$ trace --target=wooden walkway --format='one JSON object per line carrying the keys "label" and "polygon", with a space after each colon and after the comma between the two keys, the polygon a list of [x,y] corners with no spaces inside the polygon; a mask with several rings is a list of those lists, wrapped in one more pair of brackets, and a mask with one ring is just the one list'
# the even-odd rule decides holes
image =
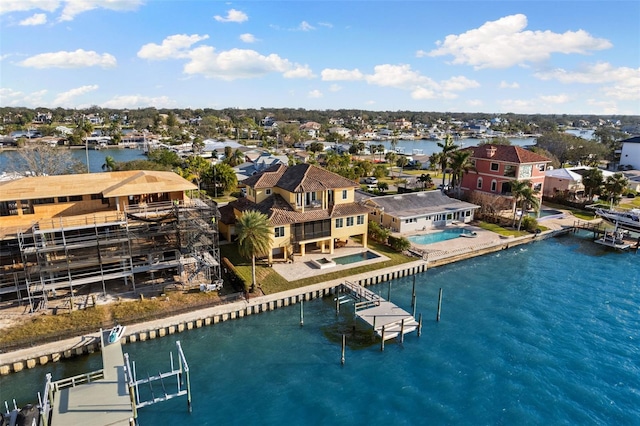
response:
{"label": "wooden walkway", "polygon": [[355,301],[355,313],[357,317],[368,324],[374,331],[379,336],[384,340],[388,340],[396,337],[400,335],[409,333],[417,329],[419,325],[412,315],[391,302],[385,300],[381,297],[370,290],[358,284],[346,281],[342,284],[343,290],[346,293]]}
{"label": "wooden walkway", "polygon": [[51,426],[66,425],[93,425],[100,426],[112,425],[116,426],[133,424],[133,414],[131,402],[126,383],[124,369],[124,359],[120,340],[107,345],[109,330],[102,332],[102,349],[103,369],[101,375],[96,374],[92,382],[90,374],[55,382],[53,409],[51,421]]}

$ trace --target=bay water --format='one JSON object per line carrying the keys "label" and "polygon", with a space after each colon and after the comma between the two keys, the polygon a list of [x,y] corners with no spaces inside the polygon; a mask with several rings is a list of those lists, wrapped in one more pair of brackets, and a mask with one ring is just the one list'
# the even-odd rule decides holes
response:
{"label": "bay water", "polygon": [[[423,335],[407,334],[403,343],[388,341],[383,352],[362,325],[355,326],[351,305],[344,305],[337,316],[332,298],[304,302],[304,325],[300,327],[300,307],[296,305],[155,340],[124,345],[124,349],[136,363],[139,378],[169,370],[169,351],[175,351],[175,340],[180,340],[190,366],[194,409],[189,415],[184,397],[140,409],[140,425],[179,424],[217,425],[276,424],[410,425],[421,424],[640,424],[640,254],[611,251],[593,243],[587,234],[558,237],[429,270],[416,276],[417,313],[423,313]],[[100,354],[39,367],[0,378],[0,401],[14,397],[24,400],[42,388],[45,373],[51,371],[55,379],[101,368]],[[391,300],[411,313],[412,276],[390,282]],[[443,289],[441,321],[435,321],[439,288]],[[388,282],[370,287],[386,298],[390,288]],[[346,363],[340,362],[342,333],[347,335]]]}

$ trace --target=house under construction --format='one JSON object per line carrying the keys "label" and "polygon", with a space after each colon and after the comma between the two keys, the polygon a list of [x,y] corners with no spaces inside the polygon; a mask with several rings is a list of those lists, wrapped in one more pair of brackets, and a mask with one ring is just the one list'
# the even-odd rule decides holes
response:
{"label": "house under construction", "polygon": [[218,228],[219,214],[216,204],[207,200],[186,198],[184,191],[194,189],[191,183],[170,172],[137,171],[79,175],[25,178],[0,185],[0,225],[3,231],[0,252],[0,297],[4,300],[11,299],[28,302],[32,311],[47,307],[50,297],[72,296],[85,285],[93,292],[102,292],[105,296],[112,287],[124,292],[139,292],[141,284],[151,282],[172,283],[184,287],[198,286],[206,290],[219,289],[222,285],[218,243]]}

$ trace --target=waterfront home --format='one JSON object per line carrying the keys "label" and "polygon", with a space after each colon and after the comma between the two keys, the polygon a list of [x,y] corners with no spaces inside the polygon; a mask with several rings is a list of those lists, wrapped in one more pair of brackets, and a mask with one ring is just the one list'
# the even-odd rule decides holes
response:
{"label": "waterfront home", "polygon": [[631,166],[632,169],[640,170],[640,136],[635,136],[621,141],[622,147],[620,159],[620,165],[625,166]]}
{"label": "waterfront home", "polygon": [[502,199],[507,209],[510,204],[512,196],[511,191],[511,185],[514,180],[530,180],[533,190],[538,191],[540,200],[544,191],[545,172],[551,160],[543,156],[518,146],[504,145],[488,145],[467,148],[472,152],[471,159],[474,169],[463,175],[461,188],[466,194],[476,192]]}
{"label": "waterfront home", "polygon": [[265,214],[269,219],[272,231],[271,247],[267,255],[269,262],[288,259],[295,255],[304,256],[306,252],[315,251],[332,254],[336,246],[350,238],[358,237],[365,248],[367,243],[368,208],[355,202],[355,189],[360,186],[353,181],[319,167],[307,164],[289,166],[278,164],[241,182],[246,188],[246,196],[221,208],[220,232],[228,241],[232,241],[235,235],[235,224],[244,212],[254,210]]}
{"label": "waterfront home", "polygon": [[364,205],[371,208],[368,220],[377,222],[382,226],[394,232],[404,233],[441,227],[457,222],[468,223],[474,219],[474,213],[480,206],[448,197],[438,190],[372,197],[365,200]]}

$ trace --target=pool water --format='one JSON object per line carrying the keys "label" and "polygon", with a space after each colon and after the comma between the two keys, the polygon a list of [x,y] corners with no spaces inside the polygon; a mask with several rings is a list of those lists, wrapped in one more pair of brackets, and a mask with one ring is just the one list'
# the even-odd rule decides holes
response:
{"label": "pool water", "polygon": [[379,255],[370,251],[365,251],[367,252],[358,253],[339,257],[331,258],[336,264],[345,265],[367,260],[374,259],[380,257]]}
{"label": "pool water", "polygon": [[423,245],[435,243],[457,238],[462,234],[472,234],[472,231],[465,229],[445,229],[445,230],[438,232],[420,235],[410,236],[408,238],[410,242],[417,244]]}

